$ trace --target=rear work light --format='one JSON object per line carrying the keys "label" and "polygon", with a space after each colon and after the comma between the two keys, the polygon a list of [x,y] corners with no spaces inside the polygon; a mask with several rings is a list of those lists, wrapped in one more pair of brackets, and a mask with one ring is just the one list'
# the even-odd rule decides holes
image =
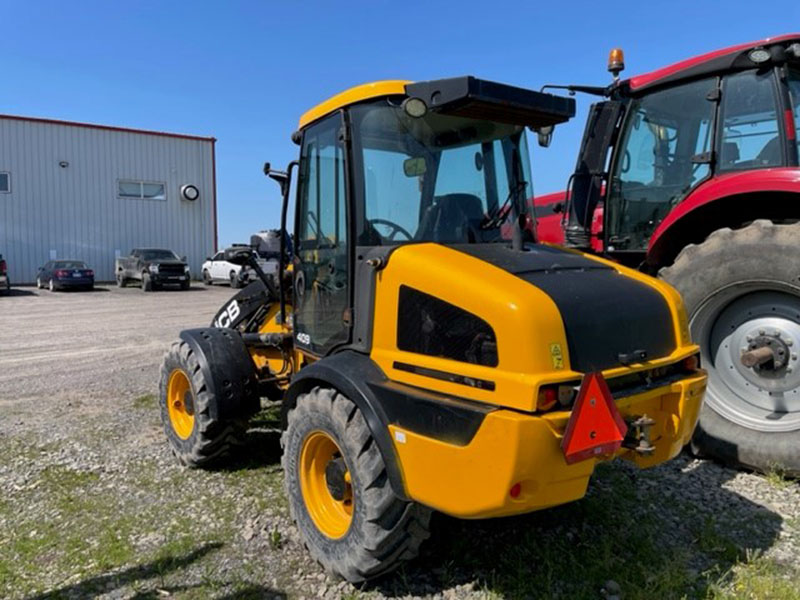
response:
{"label": "rear work light", "polygon": [[557,406],[562,407],[567,407],[572,405],[579,389],[579,382],[574,383],[542,385],[539,389],[536,407],[538,411],[547,411]]}

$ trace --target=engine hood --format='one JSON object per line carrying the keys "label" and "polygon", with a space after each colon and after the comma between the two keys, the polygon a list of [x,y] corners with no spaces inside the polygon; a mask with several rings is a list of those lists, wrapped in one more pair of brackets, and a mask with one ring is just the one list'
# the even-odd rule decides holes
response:
{"label": "engine hood", "polygon": [[659,291],[643,282],[623,274],[612,267],[579,254],[544,245],[531,245],[523,252],[514,251],[502,244],[467,244],[452,246],[451,248],[477,258],[520,278],[541,290],[550,297],[560,312],[567,338],[571,369],[582,372],[601,371],[627,363],[626,357],[643,352],[647,360],[669,356],[675,349],[677,344],[670,307]]}

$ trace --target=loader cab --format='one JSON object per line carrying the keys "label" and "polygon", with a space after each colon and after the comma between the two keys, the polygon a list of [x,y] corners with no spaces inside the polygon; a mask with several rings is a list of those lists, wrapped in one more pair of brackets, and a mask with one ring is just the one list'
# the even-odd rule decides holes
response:
{"label": "loader cab", "polygon": [[671,75],[636,77],[609,88],[608,100],[592,105],[576,170],[571,181],[572,196],[566,242],[582,248],[590,245],[592,217],[597,206],[603,206],[603,249],[625,264],[637,265],[644,259],[651,237],[666,215],[707,180],[741,171],[798,166],[797,120],[800,115],[800,60],[781,45],[755,53],[751,48],[682,70],[674,69]]}
{"label": "loader cab", "polygon": [[574,100],[465,77],[452,79],[415,83],[397,81],[368,84],[342,93],[303,115],[296,138],[300,147],[295,213],[295,254],[293,266],[293,323],[297,348],[311,357],[320,357],[353,343],[353,327],[365,330],[371,317],[364,305],[366,274],[368,256],[380,255],[384,261],[395,247],[407,244],[430,242],[445,244],[510,244],[532,232],[533,217],[525,199],[533,196],[526,130],[563,123],[574,114]]}

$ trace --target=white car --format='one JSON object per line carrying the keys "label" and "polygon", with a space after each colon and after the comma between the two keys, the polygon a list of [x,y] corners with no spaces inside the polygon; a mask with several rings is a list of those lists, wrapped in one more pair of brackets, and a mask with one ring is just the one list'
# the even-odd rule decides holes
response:
{"label": "white car", "polygon": [[237,288],[241,286],[239,275],[243,266],[227,262],[224,258],[224,252],[218,252],[212,257],[206,259],[202,266],[202,277],[206,285],[212,285],[213,283],[224,282],[230,283],[231,287]]}
{"label": "white car", "polygon": [[[219,252],[212,257],[207,259],[202,266],[202,277],[207,286],[214,283],[225,282],[229,283],[232,287],[237,288],[257,278],[255,272],[249,267],[244,267],[228,262],[224,259],[224,252]],[[277,260],[268,260],[261,258],[257,258],[258,264],[266,275],[277,276],[278,267]],[[242,268],[246,269],[244,275],[240,277]]]}

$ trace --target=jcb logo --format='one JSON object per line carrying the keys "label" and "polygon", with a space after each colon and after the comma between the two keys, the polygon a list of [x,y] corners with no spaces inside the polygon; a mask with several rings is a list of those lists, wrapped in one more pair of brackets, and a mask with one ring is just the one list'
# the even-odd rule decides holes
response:
{"label": "jcb logo", "polygon": [[240,314],[240,309],[236,300],[233,300],[223,311],[214,323],[214,326],[220,328],[230,328],[232,324]]}

